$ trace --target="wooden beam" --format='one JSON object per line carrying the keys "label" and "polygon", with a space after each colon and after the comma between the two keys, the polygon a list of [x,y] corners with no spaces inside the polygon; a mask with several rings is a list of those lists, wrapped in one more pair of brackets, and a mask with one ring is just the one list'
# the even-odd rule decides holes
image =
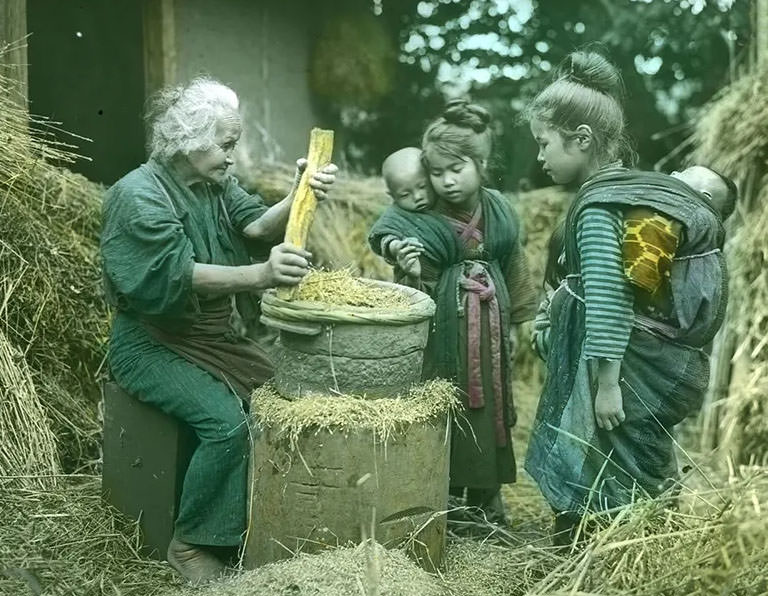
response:
{"label": "wooden beam", "polygon": [[[306,247],[306,242],[313,219],[317,204],[317,200],[309,182],[313,174],[330,163],[333,147],[334,131],[313,128],[311,132],[307,159],[308,163],[299,183],[291,209],[285,235],[285,242],[302,249]],[[277,294],[279,298],[289,300],[295,298],[295,288],[279,288]]]}
{"label": "wooden beam", "polygon": [[164,86],[173,84],[177,81],[176,58],[175,17],[175,0],[143,0],[142,8],[144,47],[145,96],[149,96]]}
{"label": "wooden beam", "polygon": [[26,108],[28,95],[28,64],[26,36],[27,36],[27,21],[26,0],[0,0],[0,17],[3,21],[0,25],[0,47],[2,51],[0,58],[4,75],[17,83],[15,99]]}

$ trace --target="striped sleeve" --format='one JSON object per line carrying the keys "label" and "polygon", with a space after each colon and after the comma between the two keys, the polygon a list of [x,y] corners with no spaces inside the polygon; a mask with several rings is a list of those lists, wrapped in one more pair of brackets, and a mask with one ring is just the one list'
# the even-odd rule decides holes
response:
{"label": "striped sleeve", "polygon": [[634,296],[623,269],[622,252],[623,224],[621,214],[604,208],[588,207],[582,212],[577,223],[577,241],[586,307],[586,335],[583,353],[585,358],[598,358],[621,360],[627,347],[634,320]]}

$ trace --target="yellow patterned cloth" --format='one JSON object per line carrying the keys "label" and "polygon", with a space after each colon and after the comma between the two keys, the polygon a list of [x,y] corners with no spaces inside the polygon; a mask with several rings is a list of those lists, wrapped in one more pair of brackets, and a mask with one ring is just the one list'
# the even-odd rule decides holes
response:
{"label": "yellow patterned cloth", "polygon": [[624,238],[622,252],[625,273],[631,283],[653,295],[664,289],[670,276],[672,263],[679,244],[683,226],[677,221],[649,208],[638,207],[626,210],[624,218]]}

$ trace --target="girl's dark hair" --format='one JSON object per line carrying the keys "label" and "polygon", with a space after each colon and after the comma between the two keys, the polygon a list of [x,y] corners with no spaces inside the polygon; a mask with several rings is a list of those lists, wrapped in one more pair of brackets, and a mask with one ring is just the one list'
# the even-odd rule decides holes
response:
{"label": "girl's dark hair", "polygon": [[463,99],[454,99],[447,103],[442,115],[429,124],[422,138],[423,159],[425,166],[429,167],[427,153],[432,151],[445,155],[454,156],[460,158],[470,158],[475,164],[483,179],[486,175],[486,164],[491,154],[492,142],[492,133],[490,128],[491,116],[487,110],[480,106]]}
{"label": "girl's dark hair", "polygon": [[580,50],[569,54],[556,70],[554,81],[538,94],[524,112],[523,117],[528,121],[535,119],[543,122],[559,131],[565,139],[575,138],[578,125],[586,124],[592,129],[597,157],[605,161],[621,160],[628,166],[636,164],[637,157],[626,134],[624,115],[622,105],[624,89],[620,73],[612,63],[600,53],[592,50]]}
{"label": "girl's dark hair", "polygon": [[564,249],[565,237],[565,221],[563,218],[555,227],[549,240],[547,247],[547,257],[544,277],[544,281],[552,288],[557,288],[566,275],[566,271],[559,261],[561,255]]}

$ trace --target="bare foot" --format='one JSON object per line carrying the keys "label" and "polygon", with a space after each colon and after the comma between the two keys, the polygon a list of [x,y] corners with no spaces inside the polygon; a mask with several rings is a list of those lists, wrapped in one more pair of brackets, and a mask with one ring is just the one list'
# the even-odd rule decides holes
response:
{"label": "bare foot", "polygon": [[200,584],[218,578],[224,574],[225,566],[221,561],[202,547],[186,543],[173,538],[169,545],[167,553],[167,561],[174,569],[188,581],[194,584]]}

